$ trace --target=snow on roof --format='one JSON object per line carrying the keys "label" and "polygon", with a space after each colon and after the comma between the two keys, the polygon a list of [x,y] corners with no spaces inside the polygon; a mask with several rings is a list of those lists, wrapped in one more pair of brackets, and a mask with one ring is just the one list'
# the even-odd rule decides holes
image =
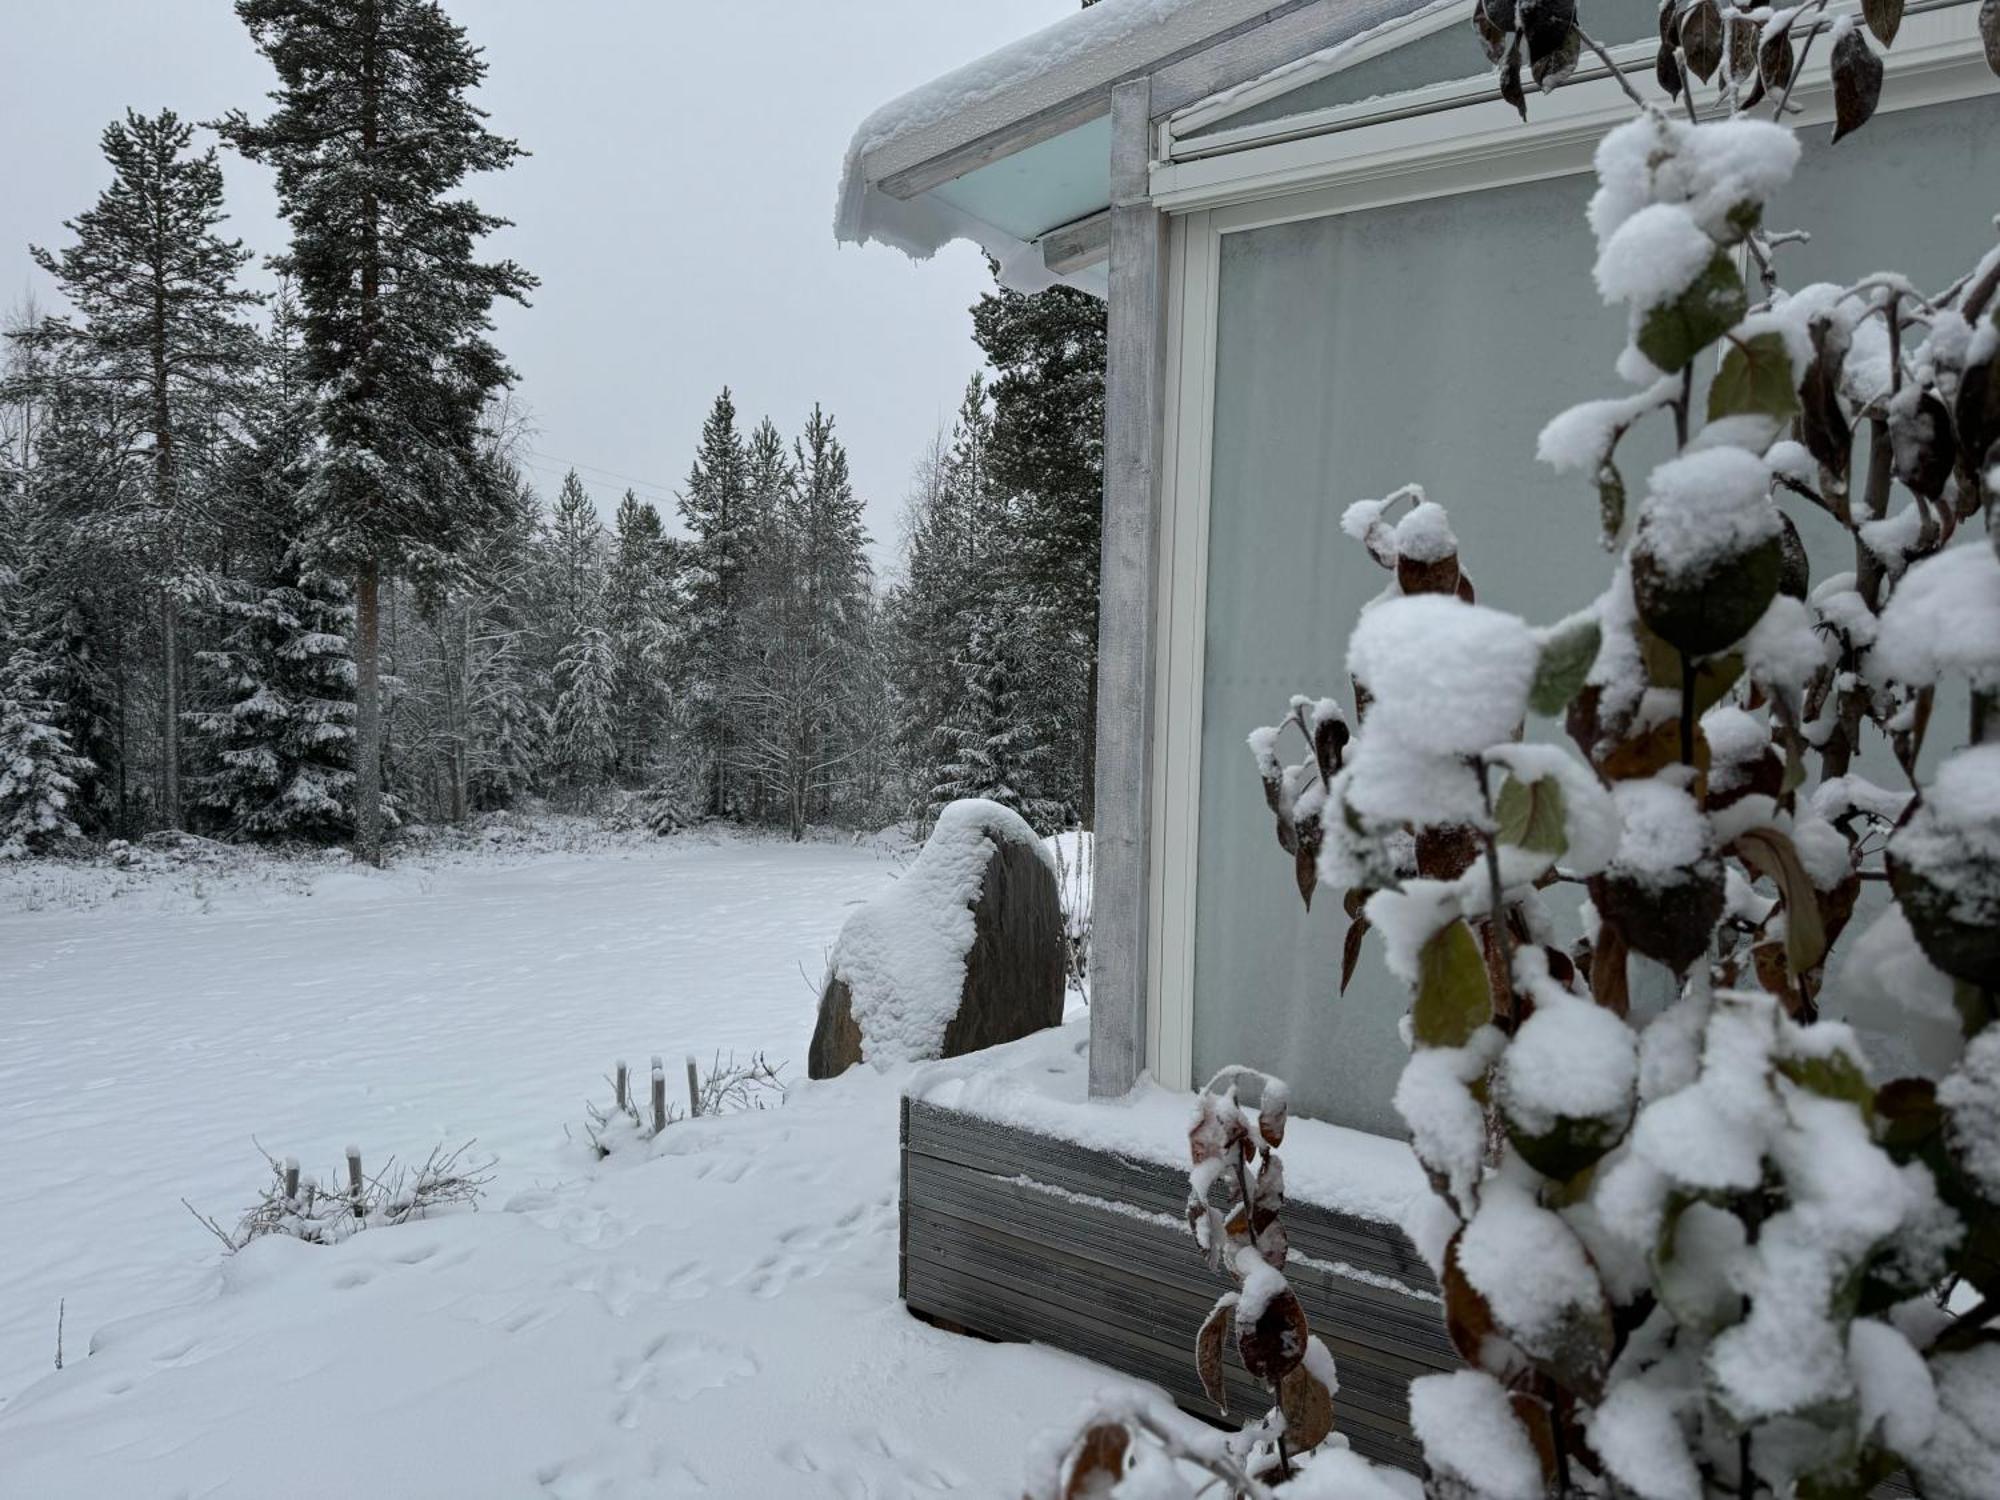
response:
{"label": "snow on roof", "polygon": [[1003,279],[1028,291],[1053,282],[1031,245],[927,193],[899,201],[877,186],[883,179],[1088,95],[1108,91],[1112,83],[1271,10],[1271,0],[1103,0],[923,86],[873,112],[856,130],[846,157],[835,220],[836,239],[848,243],[882,242],[923,260],[954,238],[973,238],[1001,261]]}

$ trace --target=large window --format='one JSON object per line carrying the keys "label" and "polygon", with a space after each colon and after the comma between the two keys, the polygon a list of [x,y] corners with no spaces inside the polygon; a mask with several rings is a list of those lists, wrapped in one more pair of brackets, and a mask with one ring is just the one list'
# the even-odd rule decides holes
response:
{"label": "large window", "polygon": [[[1388,579],[1338,527],[1344,505],[1414,480],[1449,509],[1480,599],[1545,623],[1589,602],[1607,576],[1589,485],[1542,468],[1532,456],[1539,426],[1569,402],[1608,392],[1624,329],[1590,283],[1593,248],[1582,218],[1593,180],[1576,173],[1385,206],[1297,217],[1251,208],[1195,214],[1181,224],[1180,374],[1172,407],[1178,462],[1165,568],[1192,578],[1168,589],[1163,744],[1163,860],[1184,856],[1193,880],[1163,874],[1155,975],[1164,1008],[1157,1053],[1199,1078],[1230,1061],[1262,1066],[1292,1078],[1298,1107],[1344,1124],[1401,1133],[1389,1101],[1404,1055],[1394,1023],[1405,1002],[1370,941],[1348,995],[1337,994],[1344,912],[1326,896],[1307,914],[1274,837],[1243,736],[1281,716],[1291,693],[1331,693],[1352,705],[1344,664],[1346,629]],[[2000,98],[1989,94],[1886,115],[1833,152],[1816,128],[1794,185],[1770,207],[1770,222],[1811,227],[1813,244],[1786,251],[1785,282],[1854,277],[1890,264],[1939,286],[1993,239],[1984,187],[2000,180]],[[1820,573],[1852,564],[1845,537],[1802,518]],[[1621,457],[1636,498],[1666,434],[1629,439]],[[1873,209],[1854,211],[1856,173],[1870,181]],[[1552,904],[1573,912],[1579,893],[1560,893]]]}

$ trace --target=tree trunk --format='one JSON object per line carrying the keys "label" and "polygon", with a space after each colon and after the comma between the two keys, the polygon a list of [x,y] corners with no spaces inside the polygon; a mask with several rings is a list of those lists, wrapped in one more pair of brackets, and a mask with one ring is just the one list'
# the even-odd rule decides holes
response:
{"label": "tree trunk", "polygon": [[354,790],[356,824],[355,855],[359,860],[378,867],[382,862],[382,827],[380,735],[378,565],[371,559],[358,570],[355,585],[356,632],[354,645],[355,671],[355,732],[353,748]]}
{"label": "tree trunk", "polygon": [[178,632],[178,607],[171,592],[163,591],[161,596],[160,623],[162,638],[163,703],[161,792],[163,821],[168,829],[179,830],[183,822],[179,767],[180,715]]}

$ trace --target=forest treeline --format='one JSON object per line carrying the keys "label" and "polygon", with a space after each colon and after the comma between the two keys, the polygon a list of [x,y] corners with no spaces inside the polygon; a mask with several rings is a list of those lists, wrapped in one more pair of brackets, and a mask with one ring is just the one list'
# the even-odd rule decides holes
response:
{"label": "forest treeline", "polygon": [[[468,101],[485,67],[463,29],[420,0],[239,0],[237,10],[278,76],[270,115],[194,122],[131,112],[103,132],[108,186],[35,255],[63,309],[20,308],[7,324],[0,380],[0,856],[176,828],[232,839],[341,841],[376,859],[387,829],[539,803],[674,826],[714,816],[787,828],[919,819],[958,795],[991,795],[1046,828],[1089,820],[1104,345],[1102,305],[1077,291],[986,294],[971,313],[988,368],[969,381],[955,422],[916,463],[893,582],[878,578],[834,415],[816,406],[792,432],[741,416],[725,387],[705,419],[672,516],[634,495],[592,495],[574,471],[547,497],[519,461],[530,425],[492,335],[492,303],[529,294],[532,276],[477,249],[499,223],[462,195],[463,182],[520,154]],[[226,231],[222,155],[205,134],[274,169],[291,238],[265,294],[244,279],[253,255]],[[376,45],[350,46],[358,16]]]}

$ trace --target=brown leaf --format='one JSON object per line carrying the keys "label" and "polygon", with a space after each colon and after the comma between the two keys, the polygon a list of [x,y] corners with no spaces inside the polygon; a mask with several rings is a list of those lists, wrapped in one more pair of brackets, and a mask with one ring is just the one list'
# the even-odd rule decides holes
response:
{"label": "brown leaf", "polygon": [[1996,75],[2000,75],[2000,0],[1983,0],[1978,17],[1978,26],[1988,66]]}
{"label": "brown leaf", "polygon": [[1529,1391],[1516,1390],[1509,1392],[1509,1401],[1515,1415],[1529,1435],[1541,1465],[1546,1485],[1553,1487],[1557,1484],[1559,1469],[1553,1424],[1547,1402]]}
{"label": "brown leaf", "polygon": [[1288,1286],[1270,1298],[1254,1321],[1245,1323],[1241,1302],[1236,1308],[1236,1335],[1239,1355],[1248,1373],[1267,1384],[1275,1384],[1302,1362],[1309,1330],[1305,1312],[1295,1293]]}
{"label": "brown leaf", "polygon": [[1326,1439],[1333,1430],[1334,1412],[1332,1393],[1302,1364],[1287,1374],[1280,1383],[1279,1404],[1286,1420],[1285,1436],[1292,1453],[1300,1453],[1315,1447]]}
{"label": "brown leaf", "polygon": [[1780,93],[1790,84],[1795,66],[1795,56],[1788,26],[1774,32],[1762,42],[1758,55],[1758,66],[1760,78],[1766,88],[1775,94]]}
{"label": "brown leaf", "polygon": [[1204,1391],[1224,1415],[1228,1413],[1226,1389],[1223,1373],[1223,1356],[1230,1315],[1238,1300],[1238,1293],[1231,1292],[1218,1300],[1201,1325],[1196,1341],[1196,1359],[1197,1369]]}
{"label": "brown leaf", "polygon": [[1913,413],[1892,415],[1890,429],[1895,477],[1923,499],[1936,502],[1942,495],[1956,465],[1957,455],[1950,413],[1934,391],[1924,390]]}
{"label": "brown leaf", "polygon": [[[1288,1121],[1289,1091],[1278,1091],[1275,1098],[1271,1097],[1272,1091],[1267,1088],[1258,1110],[1258,1131],[1267,1146],[1274,1149],[1282,1145]],[[1273,1177],[1273,1190],[1281,1189],[1282,1173],[1270,1173],[1270,1165],[1275,1159],[1267,1154],[1265,1172]],[[1260,1173],[1260,1187],[1265,1177]]]}
{"label": "brown leaf", "polygon": [[1730,79],[1739,84],[1757,77],[1758,25],[1740,16],[1734,16],[1726,19],[1725,26]]}
{"label": "brown leaf", "polygon": [[1769,878],[1778,887],[1786,908],[1786,951],[1793,975],[1803,975],[1815,967],[1826,952],[1826,939],[1817,893],[1789,836],[1776,828],[1756,828],[1739,835],[1732,846],[1737,855],[1759,875]]}
{"label": "brown leaf", "polygon": [[1349,987],[1362,951],[1363,941],[1371,925],[1365,915],[1355,917],[1348,926],[1344,941],[1340,985],[1340,993],[1344,994]]}
{"label": "brown leaf", "polygon": [[1628,1017],[1630,1009],[1629,981],[1627,967],[1628,945],[1617,929],[1608,924],[1601,924],[1592,955],[1590,975],[1591,992],[1595,1003],[1621,1017]]}
{"label": "brown leaf", "polygon": [[1904,0],[1863,0],[1863,13],[1867,26],[1885,48],[1891,46],[1902,22],[1905,7]]}
{"label": "brown leaf", "polygon": [[1459,1265],[1457,1254],[1459,1235],[1455,1235],[1447,1247],[1442,1285],[1447,1331],[1460,1357],[1468,1364],[1481,1369],[1484,1350],[1496,1331],[1495,1319],[1484,1295],[1471,1285]]}
{"label": "brown leaf", "polygon": [[1121,1423],[1100,1423],[1087,1430],[1080,1444],[1063,1492],[1064,1500],[1083,1500],[1106,1493],[1123,1478],[1131,1435]]}
{"label": "brown leaf", "polygon": [[1840,397],[1841,370],[1848,351],[1848,337],[1827,318],[1821,316],[1809,326],[1815,354],[1800,385],[1802,439],[1820,466],[1845,480],[1851,464],[1852,429]]}
{"label": "brown leaf", "polygon": [[1294,868],[1296,885],[1305,907],[1309,910],[1318,881],[1317,862],[1323,840],[1322,813],[1316,810],[1308,816],[1294,822],[1295,849]]}
{"label": "brown leaf", "polygon": [[1490,14],[1487,0],[1478,0],[1474,12],[1473,21],[1475,31],[1490,63],[1497,65],[1504,55],[1508,32]]}
{"label": "brown leaf", "polygon": [[1502,99],[1516,108],[1524,123],[1527,118],[1525,95],[1521,78],[1521,39],[1517,33],[1499,69],[1499,91]]}
{"label": "brown leaf", "polygon": [[1663,43],[1656,57],[1656,79],[1662,89],[1673,99],[1678,99],[1684,86],[1684,82],[1678,60],[1675,46],[1671,43]]}
{"label": "brown leaf", "polygon": [[1681,14],[1679,40],[1687,68],[1703,82],[1709,81],[1721,65],[1724,45],[1723,21],[1717,0],[1698,0]]}
{"label": "brown leaf", "polygon": [[1851,27],[1834,46],[1831,62],[1835,100],[1835,130],[1831,140],[1837,142],[1864,125],[1873,114],[1879,100],[1883,77],[1883,64],[1870,47],[1860,29]]}

